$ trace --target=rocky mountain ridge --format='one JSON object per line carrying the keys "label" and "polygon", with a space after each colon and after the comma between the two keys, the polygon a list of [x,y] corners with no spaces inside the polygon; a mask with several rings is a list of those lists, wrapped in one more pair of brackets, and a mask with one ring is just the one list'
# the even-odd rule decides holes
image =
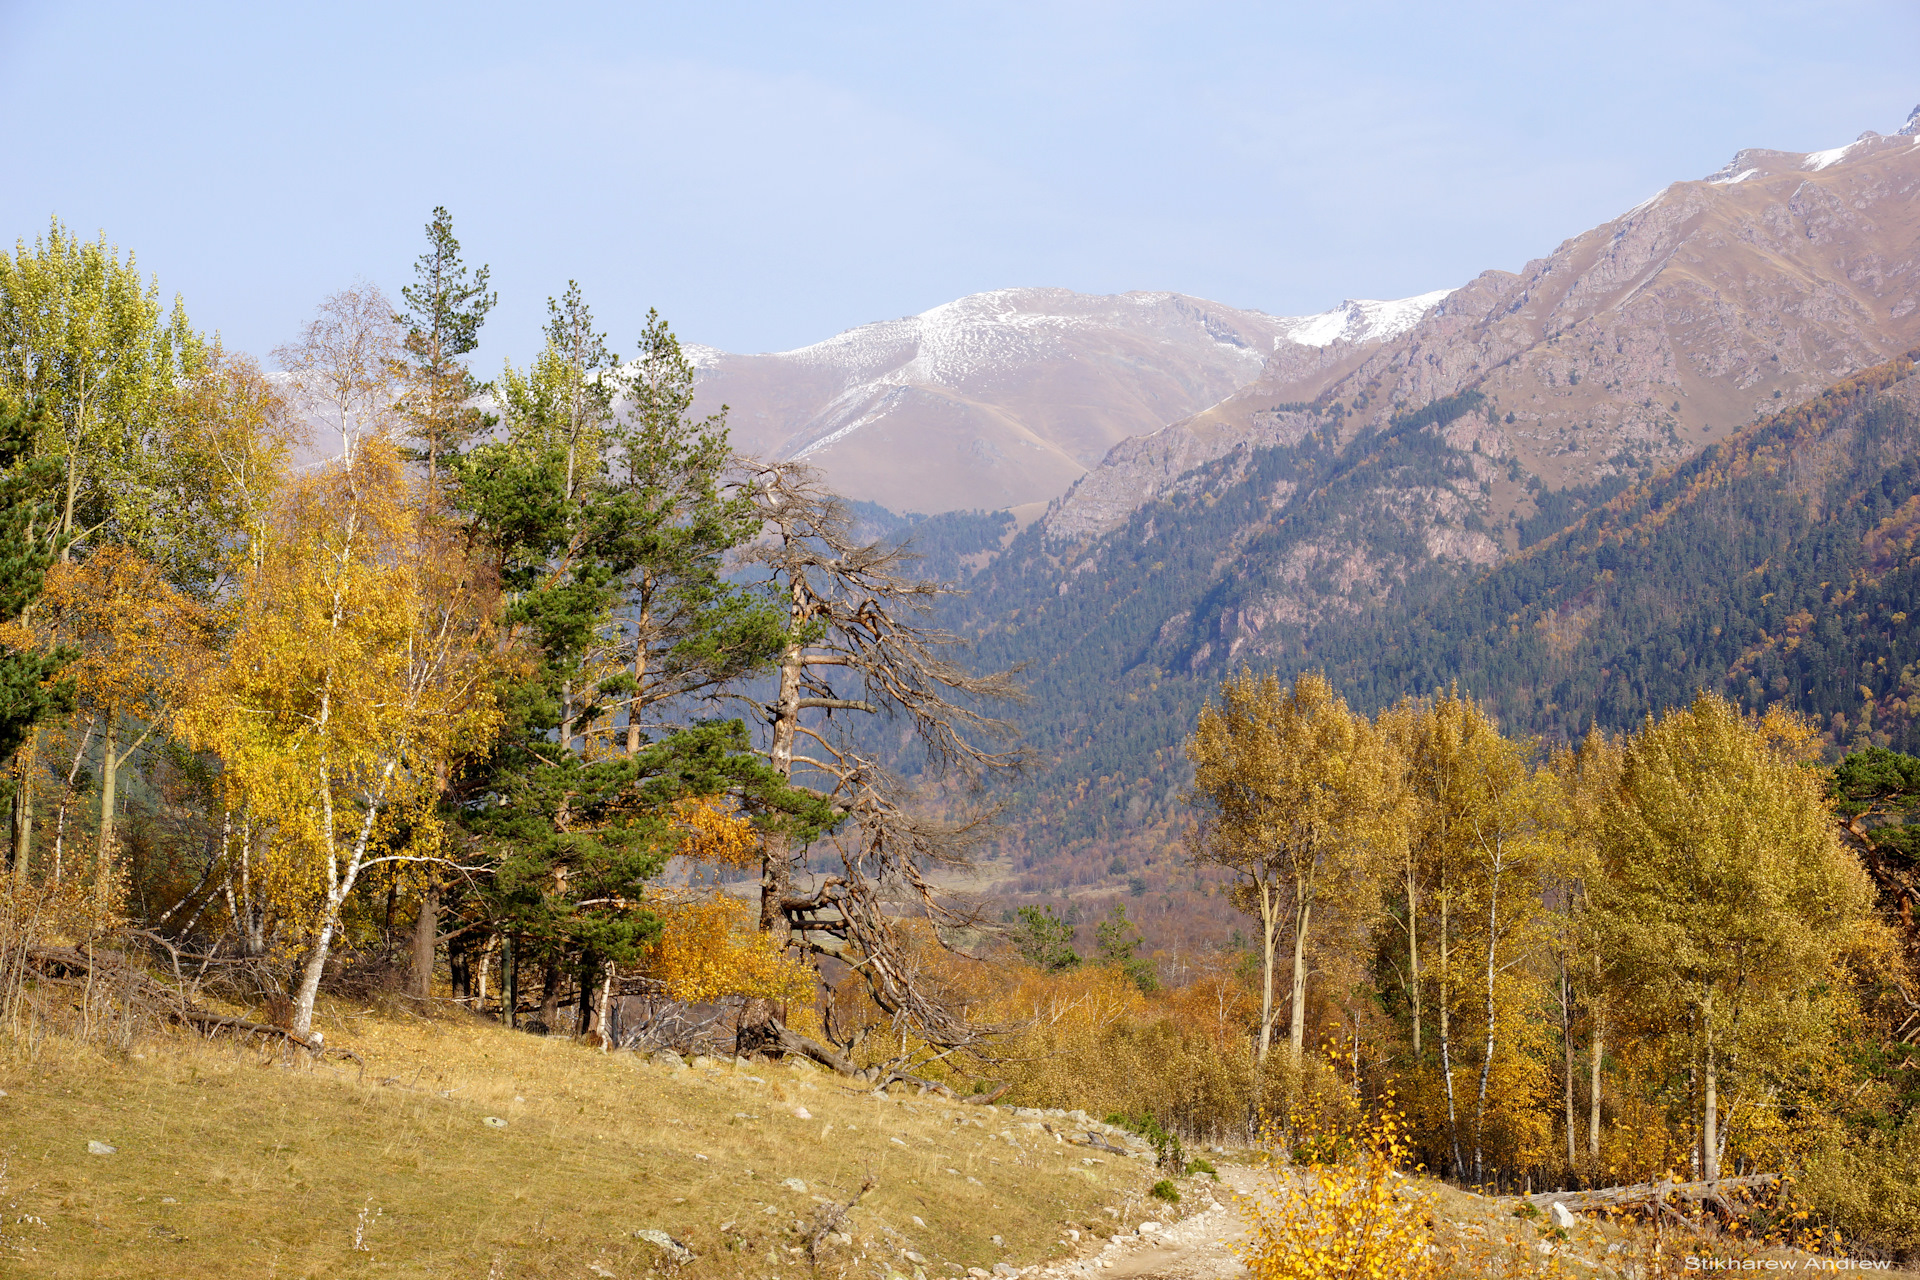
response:
{"label": "rocky mountain ridge", "polygon": [[1183,472],[1236,450],[1292,442],[1329,411],[1347,440],[1413,407],[1473,389],[1486,399],[1481,422],[1457,429],[1458,443],[1485,458],[1482,516],[1511,549],[1513,527],[1539,511],[1532,494],[1629,476],[1678,461],[1767,412],[1804,399],[1838,377],[1912,347],[1920,333],[1920,108],[1897,135],[1866,133],[1845,147],[1805,154],[1747,149],[1704,180],[1680,182],[1515,272],[1488,271],[1451,293],[1398,336],[1367,349],[1341,342],[1276,351],[1259,378],[1223,401],[1154,434],[1120,442],[1044,519],[1053,542],[1082,543],[1174,486]]}

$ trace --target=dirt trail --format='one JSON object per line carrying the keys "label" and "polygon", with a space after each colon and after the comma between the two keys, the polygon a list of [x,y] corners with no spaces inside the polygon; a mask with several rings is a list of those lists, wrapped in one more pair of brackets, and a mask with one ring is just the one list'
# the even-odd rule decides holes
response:
{"label": "dirt trail", "polygon": [[1133,1231],[1115,1236],[1100,1249],[1073,1261],[1046,1267],[1040,1275],[1061,1280],[1101,1277],[1113,1280],[1227,1280],[1248,1275],[1233,1249],[1245,1236],[1247,1226],[1234,1207],[1234,1196],[1254,1193],[1259,1178],[1256,1169],[1228,1165],[1221,1170],[1222,1181],[1215,1204],[1184,1219],[1148,1231],[1146,1221]]}

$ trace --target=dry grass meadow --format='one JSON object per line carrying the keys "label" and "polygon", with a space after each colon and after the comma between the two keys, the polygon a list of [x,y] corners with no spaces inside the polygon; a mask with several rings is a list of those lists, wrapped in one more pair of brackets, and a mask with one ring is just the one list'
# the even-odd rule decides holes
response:
{"label": "dry grass meadow", "polygon": [[[365,1063],[292,1061],[284,1053],[167,1033],[110,1049],[53,1035],[0,1042],[0,1274],[25,1277],[619,1276],[953,1276],[973,1267],[1024,1266],[1064,1255],[1066,1232],[1108,1236],[1144,1216],[1152,1175],[1146,1163],[1060,1144],[1000,1109],[852,1092],[821,1072],[769,1065],[680,1068],[510,1031],[464,1013],[333,1007],[322,1024],[331,1044],[352,1048]],[[826,1202],[846,1202],[869,1176],[878,1184],[810,1259],[806,1242]],[[636,1231],[664,1231],[696,1255],[682,1267]]]}

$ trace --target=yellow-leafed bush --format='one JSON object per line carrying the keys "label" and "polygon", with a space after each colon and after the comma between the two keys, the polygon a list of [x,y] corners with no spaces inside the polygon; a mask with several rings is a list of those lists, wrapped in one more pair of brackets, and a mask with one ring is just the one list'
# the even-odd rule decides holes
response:
{"label": "yellow-leafed bush", "polygon": [[662,983],[672,998],[692,1005],[738,996],[785,1000],[802,1000],[811,994],[811,972],[804,966],[782,955],[769,936],[756,930],[749,904],[723,894],[692,901],[650,903],[663,920],[661,933],[647,956],[648,973]]}
{"label": "yellow-leafed bush", "polygon": [[[1285,1166],[1273,1155],[1261,1192],[1241,1199],[1241,1208],[1253,1227],[1241,1254],[1256,1280],[1417,1280],[1438,1275],[1432,1228],[1432,1201],[1399,1167],[1410,1151],[1405,1121],[1390,1099],[1385,1107],[1351,1134],[1328,1129],[1297,1117],[1292,1131],[1295,1151],[1319,1153],[1299,1165]],[[1344,1149],[1352,1153],[1344,1161],[1335,1154]]]}

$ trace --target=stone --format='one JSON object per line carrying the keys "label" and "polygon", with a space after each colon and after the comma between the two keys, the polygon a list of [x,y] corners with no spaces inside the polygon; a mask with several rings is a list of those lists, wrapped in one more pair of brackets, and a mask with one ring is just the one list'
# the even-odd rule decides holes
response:
{"label": "stone", "polygon": [[692,1261],[695,1255],[685,1244],[675,1239],[665,1232],[657,1229],[641,1229],[633,1233],[635,1238],[654,1245],[663,1251],[675,1262],[682,1264]]}
{"label": "stone", "polygon": [[802,1180],[796,1177],[790,1177],[783,1180],[782,1185],[795,1192],[803,1194],[807,1192],[807,1184]]}
{"label": "stone", "polygon": [[1137,1230],[1139,1234],[1144,1235],[1156,1233],[1162,1229],[1162,1225],[1155,1221],[1144,1221],[1138,1225]]}
{"label": "stone", "polygon": [[499,1129],[503,1129],[508,1126],[508,1121],[502,1118],[493,1116],[484,1117],[483,1123],[490,1127]]}
{"label": "stone", "polygon": [[915,1251],[909,1250],[903,1250],[902,1255],[910,1262],[918,1266],[925,1266],[928,1260],[921,1254]]}
{"label": "stone", "polygon": [[1551,1204],[1550,1215],[1555,1227],[1571,1230],[1577,1223],[1577,1218],[1563,1203],[1556,1201]]}
{"label": "stone", "polygon": [[803,1120],[809,1120],[813,1118],[812,1113],[804,1106],[800,1106],[795,1108],[793,1115],[797,1118]]}
{"label": "stone", "polygon": [[1004,1247],[1004,1240],[1000,1235],[996,1234],[990,1237],[992,1243],[997,1247]]}
{"label": "stone", "polygon": [[86,1144],[89,1154],[100,1156],[112,1155],[117,1153],[117,1148],[106,1143],[91,1140]]}

